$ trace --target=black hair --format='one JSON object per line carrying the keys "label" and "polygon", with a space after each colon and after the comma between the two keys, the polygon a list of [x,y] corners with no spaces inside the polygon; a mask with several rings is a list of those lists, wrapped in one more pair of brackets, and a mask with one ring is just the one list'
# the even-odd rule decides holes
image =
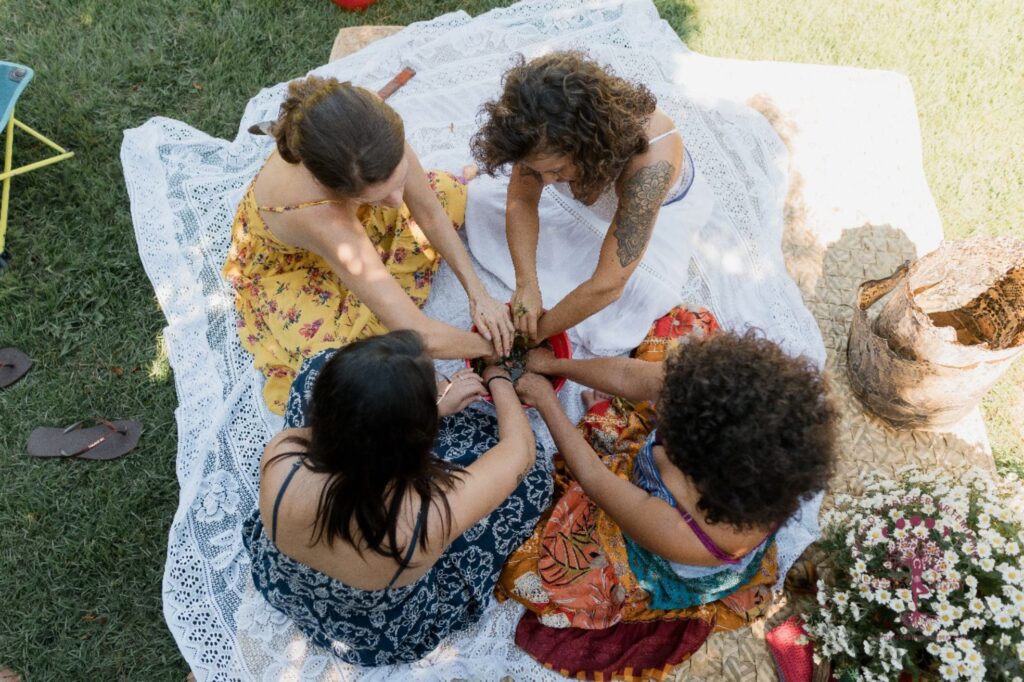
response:
{"label": "black hair", "polygon": [[698,506],[708,524],[723,522],[741,530],[756,527],[778,527],[797,511],[800,503],[826,487],[834,465],[836,411],[827,398],[827,387],[821,372],[808,359],[790,357],[776,344],[752,330],[742,334],[719,332],[679,345],[666,360],[664,385],[657,405],[660,434],[669,460],[693,481],[700,494]]}
{"label": "black hair", "polygon": [[[302,445],[306,467],[329,477],[320,495],[313,530],[313,542],[324,540],[330,545],[339,538],[353,545],[361,553],[366,550],[384,555],[407,567],[395,533],[400,511],[409,491],[442,508],[444,533],[450,532],[451,512],[446,495],[457,479],[459,468],[435,457],[432,451],[439,425],[434,368],[420,336],[414,331],[398,331],[354,342],[338,350],[323,368],[315,381],[308,415],[311,438],[291,438]],[[425,524],[418,542],[425,549],[428,534]],[[352,529],[358,529],[358,541]]]}

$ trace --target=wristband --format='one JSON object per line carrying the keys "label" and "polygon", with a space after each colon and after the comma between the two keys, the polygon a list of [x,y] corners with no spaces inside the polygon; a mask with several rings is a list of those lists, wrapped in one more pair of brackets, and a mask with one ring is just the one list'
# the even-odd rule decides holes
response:
{"label": "wristband", "polygon": [[500,379],[507,381],[514,386],[514,383],[510,377],[503,375],[495,375],[489,379],[485,382],[485,386],[490,393],[490,383],[495,380]]}

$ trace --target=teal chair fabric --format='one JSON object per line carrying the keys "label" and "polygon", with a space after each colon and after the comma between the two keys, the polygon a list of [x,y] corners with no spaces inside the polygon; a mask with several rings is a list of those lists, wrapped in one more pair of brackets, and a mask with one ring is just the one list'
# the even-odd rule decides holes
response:
{"label": "teal chair fabric", "polygon": [[6,128],[18,97],[31,80],[34,74],[33,70],[26,66],[10,62],[0,61],[0,130]]}

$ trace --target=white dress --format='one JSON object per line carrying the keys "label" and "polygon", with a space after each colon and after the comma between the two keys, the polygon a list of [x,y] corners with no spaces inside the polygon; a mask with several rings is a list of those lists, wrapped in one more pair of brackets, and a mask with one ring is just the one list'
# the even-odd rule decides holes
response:
{"label": "white dress", "polygon": [[[617,354],[633,349],[641,342],[653,322],[677,305],[685,303],[683,293],[688,264],[694,249],[696,238],[713,213],[715,197],[690,153],[686,149],[681,171],[659,212],[647,249],[619,299],[578,324],[569,331],[574,346],[582,346],[595,355]],[[593,205],[588,206],[574,198],[568,183],[557,183],[544,188],[538,208],[540,222],[536,260],[537,274],[544,306],[550,309],[576,287],[591,277],[596,267],[602,246],[618,205],[618,198],[613,186],[609,186]],[[511,289],[515,289],[515,275],[505,231],[505,211],[508,176],[482,177],[470,183],[466,215],[466,232],[471,252],[484,267]],[[652,145],[678,131],[674,129],[649,140]]]}

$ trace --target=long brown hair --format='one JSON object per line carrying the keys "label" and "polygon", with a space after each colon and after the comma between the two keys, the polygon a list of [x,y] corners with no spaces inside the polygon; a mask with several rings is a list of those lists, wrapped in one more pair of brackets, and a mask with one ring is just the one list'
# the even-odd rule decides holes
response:
{"label": "long brown hair", "polygon": [[527,63],[520,57],[519,63],[504,74],[502,95],[480,108],[487,120],[471,141],[472,154],[485,172],[493,176],[504,167],[537,153],[569,155],[576,163],[578,174],[572,185],[575,197],[587,204],[595,202],[601,192],[617,179],[629,159],[647,149],[646,127],[656,108],[656,99],[646,87],[618,77],[580,52],[562,51],[542,56]]}
{"label": "long brown hair", "polygon": [[389,178],[403,157],[405,145],[403,120],[393,109],[370,91],[332,78],[311,76],[290,82],[288,92],[272,130],[281,157],[290,164],[302,163],[320,183],[344,196],[357,196],[366,186],[382,182]]}

